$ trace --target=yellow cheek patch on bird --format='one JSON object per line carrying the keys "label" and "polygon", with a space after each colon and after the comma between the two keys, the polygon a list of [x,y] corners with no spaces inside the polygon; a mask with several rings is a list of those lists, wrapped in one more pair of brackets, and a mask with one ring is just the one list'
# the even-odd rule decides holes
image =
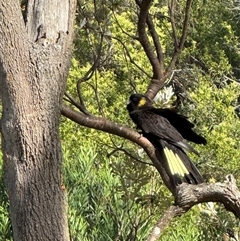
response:
{"label": "yellow cheek patch on bird", "polygon": [[164,149],[164,153],[166,157],[167,161],[169,165],[170,171],[172,175],[176,175],[176,174],[182,177],[183,177],[187,174],[189,174],[188,170],[187,169],[181,160],[180,157],[171,150],[166,147]]}
{"label": "yellow cheek patch on bird", "polygon": [[147,102],[146,98],[144,97],[142,97],[139,102],[138,105],[138,107],[140,107],[144,106]]}

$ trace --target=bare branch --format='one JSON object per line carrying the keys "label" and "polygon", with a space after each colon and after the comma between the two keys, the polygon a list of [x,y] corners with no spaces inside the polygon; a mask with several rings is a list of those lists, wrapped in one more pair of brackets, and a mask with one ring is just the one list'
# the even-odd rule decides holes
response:
{"label": "bare branch", "polygon": [[[184,19],[182,32],[179,43],[177,47],[175,45],[175,49],[173,54],[169,65],[166,70],[167,77],[168,76],[170,75],[172,70],[175,66],[177,60],[183,48],[187,35],[188,26],[190,17],[190,12],[191,8],[192,0],[187,0],[187,1],[185,9],[185,17]],[[174,41],[175,43],[175,40]]]}
{"label": "bare branch", "polygon": [[237,188],[235,180],[232,175],[227,175],[227,180],[223,183],[214,183],[208,184],[204,183],[199,185],[195,185],[183,184],[178,187],[175,197],[175,205],[170,206],[164,213],[152,230],[147,240],[148,241],[154,241],[159,239],[165,229],[169,224],[175,217],[180,216],[188,211],[192,207],[197,204],[205,202],[219,202],[223,204],[227,210],[232,212],[238,218],[240,218],[240,193],[238,188]]}
{"label": "bare branch", "polygon": [[184,213],[183,209],[178,207],[179,206],[174,206],[172,205],[165,211],[163,215],[159,220],[152,230],[150,234],[147,239],[147,241],[155,241],[159,239],[159,238],[172,220],[176,217],[182,215],[180,214]]}
{"label": "bare branch", "polygon": [[116,148],[112,150],[108,155],[108,157],[109,157],[115,153],[119,151],[123,152],[124,153],[132,159],[140,163],[147,165],[153,166],[153,164],[151,163],[140,160],[140,159],[133,155],[128,151],[122,147],[114,147]]}
{"label": "bare branch", "polygon": [[85,106],[83,106],[76,101],[71,95],[66,92],[65,91],[65,95],[64,93],[65,97],[63,99],[68,102],[75,106],[76,107],[82,112],[87,115],[91,115],[90,114],[86,109]]}
{"label": "bare branch", "polygon": [[126,31],[122,28],[122,26],[119,22],[114,12],[113,11],[113,15],[114,19],[116,22],[119,28],[121,29],[122,33],[123,33],[130,38],[135,40],[139,40],[137,36],[131,35]]}
{"label": "bare branch", "polygon": [[146,21],[151,35],[154,43],[155,48],[160,65],[160,69],[161,75],[163,75],[164,69],[164,59],[162,47],[160,42],[159,39],[158,33],[156,31],[154,24],[152,20],[152,18],[148,13],[147,19]]}
{"label": "bare branch", "polygon": [[142,0],[141,3],[137,0],[136,1],[136,3],[140,6],[140,10],[138,24],[138,28],[139,40],[151,64],[153,69],[153,78],[156,79],[160,80],[162,76],[162,69],[159,61],[152,47],[146,32],[146,23],[148,15],[148,11],[152,0]]}
{"label": "bare branch", "polygon": [[232,175],[227,175],[225,183],[221,183],[201,184],[196,186],[188,185],[181,185],[177,191],[176,200],[177,205],[183,208],[187,211],[193,206],[199,203],[208,202],[212,201],[213,202],[220,202],[224,204],[226,210],[233,212],[236,217],[240,219],[240,193],[238,188],[236,185],[236,181]]}
{"label": "bare branch", "polygon": [[112,38],[118,41],[119,41],[119,42],[123,47],[125,51],[128,58],[129,58],[131,64],[132,63],[136,67],[148,77],[151,78],[151,76],[142,68],[133,60],[126,46],[121,39],[120,39],[116,37],[112,36]]}
{"label": "bare branch", "polygon": [[101,37],[99,47],[97,52],[97,56],[96,56],[93,64],[90,68],[85,74],[82,78],[78,79],[77,84],[77,90],[80,103],[80,105],[78,105],[82,108],[77,107],[85,114],[89,114],[85,105],[84,102],[81,91],[81,84],[84,82],[88,81],[93,75],[93,74],[97,68],[99,64],[100,60],[101,54],[103,43],[103,34],[101,34]]}
{"label": "bare branch", "polygon": [[168,6],[170,18],[170,20],[172,28],[172,33],[174,45],[174,48],[177,49],[178,47],[178,40],[176,26],[175,18],[176,4],[176,0],[171,0],[170,2],[169,0]]}
{"label": "bare branch", "polygon": [[192,0],[187,0],[185,11],[185,18],[183,24],[182,34],[180,40],[179,47],[180,51],[182,50],[187,36],[188,28],[189,23],[190,15]]}
{"label": "bare branch", "polygon": [[61,113],[66,117],[79,124],[87,127],[92,128],[122,137],[131,141],[137,144],[143,148],[149,157],[160,174],[165,184],[173,194],[175,192],[175,188],[165,170],[162,163],[158,161],[162,158],[161,152],[157,151],[149,141],[137,132],[123,125],[115,123],[111,121],[101,117],[89,116],[83,114],[72,109],[66,105],[62,105]]}

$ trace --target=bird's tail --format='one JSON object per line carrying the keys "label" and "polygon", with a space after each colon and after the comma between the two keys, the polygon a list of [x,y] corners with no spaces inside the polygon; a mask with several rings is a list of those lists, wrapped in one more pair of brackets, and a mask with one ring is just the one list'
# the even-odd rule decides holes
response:
{"label": "bird's tail", "polygon": [[176,186],[184,182],[191,184],[199,184],[204,182],[202,175],[200,173],[196,167],[184,151],[180,148],[162,140],[160,140],[161,145],[163,149],[163,154],[165,161],[165,165],[168,173],[173,182],[174,186]]}

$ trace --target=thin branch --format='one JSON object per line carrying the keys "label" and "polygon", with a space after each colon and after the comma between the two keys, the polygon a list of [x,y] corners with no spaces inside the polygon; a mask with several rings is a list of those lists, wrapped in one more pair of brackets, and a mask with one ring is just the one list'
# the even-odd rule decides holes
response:
{"label": "thin branch", "polygon": [[175,73],[180,72],[183,70],[181,69],[174,69],[172,72],[170,77],[168,81],[167,82],[167,83],[171,83],[172,80],[175,74]]}
{"label": "thin branch", "polygon": [[151,64],[153,69],[153,78],[156,79],[160,80],[162,76],[161,67],[161,66],[157,57],[152,47],[149,39],[146,32],[146,23],[148,15],[149,14],[148,11],[152,2],[152,0],[142,0],[141,2],[138,0],[136,0],[136,3],[140,6],[140,10],[138,22],[138,28],[139,40]]}
{"label": "thin branch", "polygon": [[147,165],[153,166],[153,164],[151,163],[145,162],[139,159],[133,155],[125,149],[121,147],[114,147],[116,148],[112,150],[108,155],[108,157],[109,157],[115,153],[119,151],[123,152],[124,153],[128,156],[132,158],[134,160],[140,163]]}
{"label": "thin branch", "polygon": [[81,91],[81,84],[84,82],[88,81],[93,75],[99,64],[103,43],[103,34],[101,34],[101,38],[99,48],[97,52],[97,55],[92,66],[90,68],[85,74],[84,76],[77,81],[77,90],[80,103],[81,107],[81,111],[86,114],[86,113],[90,113],[87,110],[85,105],[84,102]]}
{"label": "thin branch", "polygon": [[169,0],[168,6],[169,10],[170,20],[172,28],[172,33],[174,45],[174,48],[177,49],[178,47],[178,40],[176,27],[175,16],[176,6],[176,2],[175,0],[171,0],[170,2]]}
{"label": "thin branch", "polygon": [[185,16],[183,24],[182,34],[180,39],[179,48],[181,50],[182,50],[186,39],[187,38],[188,28],[190,16],[191,6],[193,0],[187,0],[185,11]]}
{"label": "thin branch", "polygon": [[[153,22],[152,18],[150,14],[147,14],[146,22],[150,33],[153,40],[154,45],[157,55],[158,61],[159,59],[160,69],[161,75],[163,75],[164,71],[164,57],[162,48],[157,31],[156,32],[155,26]],[[141,2],[138,0],[136,0],[137,5],[141,8]]]}
{"label": "thin branch", "polygon": [[142,68],[133,60],[126,46],[123,42],[122,40],[117,37],[112,36],[112,38],[118,41],[123,47],[126,53],[128,58],[129,58],[131,64],[132,63],[136,67],[148,77],[151,78],[151,76]]}
{"label": "thin branch", "polygon": [[133,241],[136,240],[137,233],[138,227],[139,227],[142,215],[142,213],[141,213],[138,215],[137,216],[135,219],[134,223],[132,222],[131,217],[132,216],[129,212],[128,210],[128,215],[132,224],[131,223],[131,228],[126,238],[126,240],[132,241],[133,239]]}
{"label": "thin branch", "polygon": [[151,35],[152,37],[155,48],[160,65],[160,69],[161,75],[163,75],[164,69],[164,57],[162,47],[159,38],[158,33],[156,31],[154,24],[152,20],[152,18],[148,13],[147,19],[146,21]]}
{"label": "thin branch", "polygon": [[187,0],[186,6],[185,9],[185,16],[183,24],[182,35],[181,33],[180,41],[177,47],[177,49],[175,46],[175,50],[173,54],[169,65],[166,70],[166,74],[169,76],[171,73],[172,69],[173,69],[180,54],[183,48],[187,35],[188,26],[189,22],[190,16],[191,5],[193,0]]}
{"label": "thin branch", "polygon": [[130,38],[134,40],[138,40],[140,39],[136,36],[131,35],[126,31],[122,28],[122,26],[119,22],[114,12],[113,11],[113,16],[118,26],[121,30],[122,34],[123,33]]}
{"label": "thin branch", "polygon": [[90,115],[90,112],[87,111],[85,107],[86,106],[83,106],[76,101],[71,95],[66,92],[65,93],[64,95],[67,96],[63,98],[64,100],[70,103],[76,107],[82,112],[87,115]]}
{"label": "thin branch", "polygon": [[95,87],[93,84],[89,83],[86,83],[93,89],[96,102],[97,102],[98,110],[102,117],[103,115],[104,117],[104,113],[102,107],[100,103],[98,92],[97,81],[95,77],[96,82],[95,83]]}

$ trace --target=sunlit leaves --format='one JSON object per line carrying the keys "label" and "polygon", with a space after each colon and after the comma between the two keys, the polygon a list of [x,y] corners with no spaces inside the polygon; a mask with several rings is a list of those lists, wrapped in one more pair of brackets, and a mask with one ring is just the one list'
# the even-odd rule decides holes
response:
{"label": "sunlit leaves", "polygon": [[[64,157],[66,161],[64,163],[64,180],[68,194],[69,206],[69,219],[71,236],[73,240],[83,240],[87,241],[96,240],[102,241],[109,240],[114,240],[118,237],[124,240],[128,240],[128,236],[135,228],[137,231],[137,237],[145,239],[150,227],[146,225],[146,221],[152,221],[149,219],[157,210],[157,205],[150,201],[146,203],[143,201],[148,200],[146,196],[141,196],[141,192],[131,197],[128,190],[124,191],[121,187],[121,178],[125,177],[124,181],[131,180],[125,176],[116,175],[112,170],[113,166],[109,162],[108,158],[99,155],[95,146],[90,144],[80,146],[74,158],[67,149],[64,152]],[[125,189],[132,189],[129,185]],[[123,166],[122,170],[126,169]],[[133,178],[136,175],[132,174]],[[135,223],[137,226],[132,225]]]}
{"label": "sunlit leaves", "polygon": [[194,108],[191,113],[198,117],[197,118],[198,122],[204,123],[202,130],[203,134],[207,137],[208,143],[206,147],[202,148],[201,155],[205,156],[203,165],[208,167],[205,171],[209,178],[213,176],[215,180],[221,181],[222,175],[232,173],[239,176],[238,169],[238,154],[240,146],[239,144],[240,132],[240,122],[234,111],[233,103],[239,95],[240,85],[234,82],[231,84],[219,88],[215,85],[213,85],[205,78],[203,76],[199,83],[198,89],[191,93],[191,98],[194,102]]}

